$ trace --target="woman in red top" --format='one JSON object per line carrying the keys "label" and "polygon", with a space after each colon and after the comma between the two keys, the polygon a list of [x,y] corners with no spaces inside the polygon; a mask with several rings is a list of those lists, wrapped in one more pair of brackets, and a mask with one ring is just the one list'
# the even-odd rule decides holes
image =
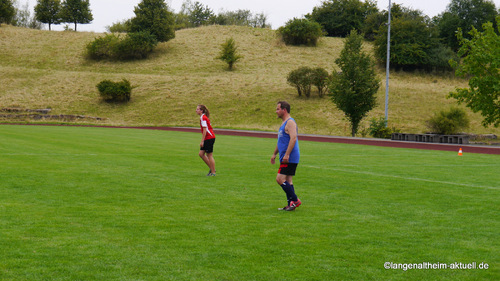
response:
{"label": "woman in red top", "polygon": [[209,111],[205,105],[198,105],[196,109],[196,113],[200,116],[200,126],[202,134],[202,139],[200,144],[200,148],[199,155],[206,164],[210,169],[210,170],[207,176],[215,176],[216,174],[215,165],[215,161],[213,157],[213,148],[215,141],[215,135],[212,127],[210,123],[209,116],[210,115]]}

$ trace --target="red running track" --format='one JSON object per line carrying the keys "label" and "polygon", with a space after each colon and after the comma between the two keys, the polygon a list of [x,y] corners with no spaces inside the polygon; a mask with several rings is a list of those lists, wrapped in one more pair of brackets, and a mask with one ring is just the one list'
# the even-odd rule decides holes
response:
{"label": "red running track", "polygon": [[[461,147],[463,152],[464,153],[472,153],[493,154],[500,155],[500,147],[490,146],[485,146],[465,144],[450,144],[428,143],[401,141],[397,141],[382,139],[356,138],[348,137],[323,136],[319,135],[299,135],[300,140],[320,142],[341,143],[348,144],[367,145],[387,147],[420,149],[429,150],[453,151],[458,152]],[[225,135],[251,137],[268,138],[277,138],[277,133],[254,131],[219,129],[214,129],[215,135]],[[83,126],[87,127],[121,128],[160,130],[186,132],[193,132],[200,133],[200,128],[182,127],[133,127],[99,126]],[[40,124],[22,124],[26,125],[63,126],[81,126],[83,125],[62,125]],[[1,124],[4,125],[20,125],[18,124]]]}

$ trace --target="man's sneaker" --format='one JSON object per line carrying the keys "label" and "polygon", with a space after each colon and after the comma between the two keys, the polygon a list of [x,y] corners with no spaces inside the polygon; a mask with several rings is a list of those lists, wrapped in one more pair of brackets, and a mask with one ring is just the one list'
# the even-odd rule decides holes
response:
{"label": "man's sneaker", "polygon": [[208,176],[216,176],[216,174],[214,173],[209,172],[207,175]]}
{"label": "man's sneaker", "polygon": [[300,199],[297,199],[297,201],[292,201],[291,200],[290,205],[286,210],[287,211],[292,211],[294,210],[301,205],[301,203]]}
{"label": "man's sneaker", "polygon": [[278,208],[278,210],[282,210],[286,211],[289,207],[288,205],[282,208]]}

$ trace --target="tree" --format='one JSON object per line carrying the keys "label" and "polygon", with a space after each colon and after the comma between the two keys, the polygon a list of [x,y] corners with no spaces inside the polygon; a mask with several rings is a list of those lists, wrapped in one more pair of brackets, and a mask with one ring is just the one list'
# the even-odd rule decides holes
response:
{"label": "tree", "polygon": [[271,26],[271,25],[267,23],[267,15],[263,13],[259,13],[261,14],[256,14],[253,18],[250,23],[251,26],[257,28],[270,28]]}
{"label": "tree", "polygon": [[381,26],[387,23],[388,18],[388,14],[383,12],[375,12],[377,13],[372,13],[368,15],[364,23],[364,25],[362,31],[366,40],[374,41],[376,37],[380,27]]}
{"label": "tree", "polygon": [[131,19],[130,32],[138,32],[147,31],[154,35],[159,42],[166,42],[171,39],[175,38],[175,21],[173,13],[169,11],[168,7],[164,0],[143,0],[134,8],[135,17]]}
{"label": "tree", "polygon": [[318,22],[323,28],[327,32],[327,36],[338,37],[345,37],[349,35],[350,31],[354,29],[358,30],[362,30],[366,19],[370,14],[379,12],[375,2],[368,0],[365,2],[358,0],[325,0],[322,4],[322,6],[313,8],[313,13],[306,15],[306,18]]}
{"label": "tree", "polygon": [[189,16],[189,20],[193,25],[194,27],[198,27],[202,25],[207,25],[212,17],[216,17],[215,16],[211,9],[207,6],[204,7],[201,3],[197,1],[193,5],[190,11]]}
{"label": "tree", "polygon": [[92,22],[93,18],[90,8],[89,0],[65,0],[62,2],[61,13],[61,18],[63,22],[74,23],[75,31],[77,31],[77,24],[87,24]]}
{"label": "tree", "polygon": [[[407,70],[423,69],[430,70],[451,70],[447,62],[453,58],[453,52],[445,47],[440,41],[437,35],[437,32],[430,19],[418,10],[413,10],[396,4],[391,7],[392,18],[391,29],[391,35],[390,66],[400,69]],[[386,25],[381,25],[379,29],[378,34],[375,38],[375,56],[380,62],[385,63],[387,58],[387,35],[388,29]],[[384,16],[387,20],[387,11]]]}
{"label": "tree", "polygon": [[10,24],[14,17],[15,17],[16,11],[14,7],[13,2],[10,0],[0,0],[0,25],[3,23]]}
{"label": "tree", "polygon": [[439,29],[439,36],[444,39],[445,44],[456,51],[459,47],[459,41],[457,40],[456,33],[459,28],[464,32],[464,37],[469,39],[469,32],[473,27],[480,31],[483,24],[487,22],[494,22],[498,12],[494,3],[490,0],[451,0],[445,11],[436,18],[437,25]]}
{"label": "tree", "polygon": [[318,90],[318,93],[319,97],[323,97],[323,96],[327,89],[329,80],[329,76],[328,72],[324,69],[320,67],[315,67],[317,68],[312,69],[311,78],[311,84],[315,86]]}
{"label": "tree", "polygon": [[37,19],[33,16],[32,16],[28,2],[26,2],[24,6],[16,8],[16,13],[13,19],[12,20],[11,24],[15,26],[28,28],[37,29],[41,29],[42,27],[42,23],[36,20]]}
{"label": "tree", "polygon": [[[473,112],[480,112],[484,119],[482,123],[485,127],[492,124],[497,128],[500,124],[500,37],[493,27],[493,23],[490,22],[483,25],[483,31],[481,32],[474,28],[469,32],[471,39],[466,39],[460,30],[457,35],[461,46],[458,53],[464,59],[459,63],[453,61],[449,62],[456,68],[456,75],[460,76],[469,77],[469,88],[457,88],[455,92],[450,93],[450,97],[457,99],[459,103],[465,103],[467,107],[471,108]],[[500,15],[496,18],[498,31],[500,34]]]}
{"label": "tree", "polygon": [[356,134],[360,123],[369,111],[373,109],[376,104],[376,94],[379,88],[380,84],[377,78],[374,64],[369,55],[362,51],[362,37],[354,29],[346,39],[344,47],[339,58],[334,61],[340,68],[342,72],[334,73],[329,88],[331,99],[338,108],[343,111],[346,117],[351,124],[351,131],[353,138]]}
{"label": "tree", "polygon": [[226,42],[221,45],[221,48],[220,55],[216,58],[225,61],[228,65],[229,70],[233,69],[234,62],[235,63],[243,57],[237,54],[237,47],[235,42],[233,38],[228,38]]}
{"label": "tree", "polygon": [[60,0],[38,0],[36,5],[34,9],[35,13],[35,18],[40,22],[48,24],[50,31],[52,24],[57,24],[61,23],[60,11],[61,7]]}
{"label": "tree", "polygon": [[306,19],[299,19],[295,18],[290,20],[283,26],[278,29],[278,32],[281,36],[283,41],[288,45],[305,45],[316,46],[318,40],[323,34],[321,27],[321,25],[316,22]]}
{"label": "tree", "polygon": [[290,85],[295,87],[297,90],[299,97],[303,94],[308,98],[310,97],[312,82],[313,70],[309,67],[300,67],[294,70],[293,70],[289,73],[287,77],[287,81]]}

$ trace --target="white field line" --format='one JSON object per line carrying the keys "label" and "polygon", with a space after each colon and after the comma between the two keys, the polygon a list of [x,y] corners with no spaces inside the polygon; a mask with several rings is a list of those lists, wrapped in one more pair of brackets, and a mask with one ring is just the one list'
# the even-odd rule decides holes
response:
{"label": "white field line", "polygon": [[499,190],[500,188],[499,186],[494,187],[490,186],[477,185],[471,184],[454,182],[434,180],[430,179],[426,179],[413,177],[408,177],[393,175],[383,174],[371,172],[355,170],[351,170],[329,167],[321,167],[309,165],[303,165],[303,166],[316,169],[324,169],[338,171],[347,173],[351,173],[367,175],[379,177],[384,177],[395,178],[414,181],[418,181],[435,183],[459,186],[479,188],[490,189],[495,190]]}

